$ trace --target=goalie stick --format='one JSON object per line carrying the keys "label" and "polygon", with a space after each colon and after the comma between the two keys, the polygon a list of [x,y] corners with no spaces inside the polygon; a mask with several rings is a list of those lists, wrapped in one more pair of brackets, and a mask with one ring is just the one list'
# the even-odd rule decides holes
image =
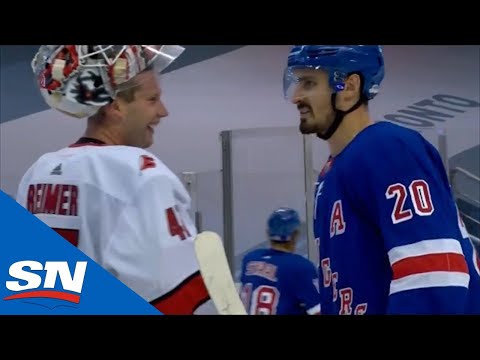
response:
{"label": "goalie stick", "polygon": [[201,273],[210,296],[220,314],[223,315],[247,315],[245,308],[239,296],[232,277],[224,249],[221,237],[217,233],[209,231],[205,231],[198,234],[195,239],[195,250]]}

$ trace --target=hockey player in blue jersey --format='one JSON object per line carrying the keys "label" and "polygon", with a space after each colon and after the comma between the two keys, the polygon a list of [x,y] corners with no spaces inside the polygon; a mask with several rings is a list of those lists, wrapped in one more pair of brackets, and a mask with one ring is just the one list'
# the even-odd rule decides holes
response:
{"label": "hockey player in blue jersey", "polygon": [[279,208],[272,213],[267,222],[267,232],[270,242],[270,248],[253,250],[244,257],[242,262],[241,283],[241,297],[249,315],[317,315],[320,311],[320,301],[318,287],[318,271],[312,262],[300,255],[294,254],[295,244],[299,236],[300,219],[298,214],[295,210],[288,208]]}
{"label": "hockey player in blue jersey", "polygon": [[292,48],[284,76],[284,95],[298,108],[300,115],[299,131],[303,134],[315,134],[329,144],[330,158],[319,175],[314,196],[314,234],[320,245],[320,286],[322,314],[480,314],[480,286],[479,257],[461,221],[442,161],[436,149],[417,132],[385,121],[373,122],[369,114],[368,102],[374,98],[384,77],[384,60],[381,46],[372,45],[297,45]]}

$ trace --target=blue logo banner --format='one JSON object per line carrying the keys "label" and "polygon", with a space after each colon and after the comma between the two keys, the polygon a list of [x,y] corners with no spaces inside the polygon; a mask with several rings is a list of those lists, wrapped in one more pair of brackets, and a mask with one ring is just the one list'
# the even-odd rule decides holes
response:
{"label": "blue logo banner", "polygon": [[107,271],[25,209],[5,193],[0,190],[0,315],[162,315],[159,311],[131,290]]}

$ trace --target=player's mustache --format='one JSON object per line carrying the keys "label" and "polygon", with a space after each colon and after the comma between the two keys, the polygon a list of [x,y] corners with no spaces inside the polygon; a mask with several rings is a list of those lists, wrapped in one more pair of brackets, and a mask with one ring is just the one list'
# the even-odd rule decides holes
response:
{"label": "player's mustache", "polygon": [[301,102],[297,104],[297,108],[299,111],[303,109],[304,108],[308,108],[306,109],[311,110],[310,106],[307,103]]}

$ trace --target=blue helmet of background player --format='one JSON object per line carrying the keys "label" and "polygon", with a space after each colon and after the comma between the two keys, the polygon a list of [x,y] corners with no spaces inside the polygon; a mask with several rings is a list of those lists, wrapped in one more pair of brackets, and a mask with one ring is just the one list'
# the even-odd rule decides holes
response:
{"label": "blue helmet of background player", "polygon": [[285,207],[282,207],[275,210],[269,217],[267,223],[267,230],[270,240],[280,242],[284,242],[291,241],[295,232],[298,231],[301,223],[300,218],[298,212],[293,209]]}
{"label": "blue helmet of background player", "polygon": [[[291,50],[288,56],[287,66],[284,73],[283,88],[285,98],[292,100],[300,80],[295,74],[295,70],[304,69],[324,70],[328,75],[329,84],[332,90],[331,103],[336,114],[334,122],[324,134],[319,134],[319,137],[326,140],[332,136],[342,121],[344,116],[358,108],[362,104],[372,99],[379,93],[379,88],[385,74],[383,51],[381,45],[295,45]],[[335,101],[337,92],[344,90],[347,77],[353,74],[359,74],[362,82],[360,98],[356,104],[346,111],[336,110]]]}

